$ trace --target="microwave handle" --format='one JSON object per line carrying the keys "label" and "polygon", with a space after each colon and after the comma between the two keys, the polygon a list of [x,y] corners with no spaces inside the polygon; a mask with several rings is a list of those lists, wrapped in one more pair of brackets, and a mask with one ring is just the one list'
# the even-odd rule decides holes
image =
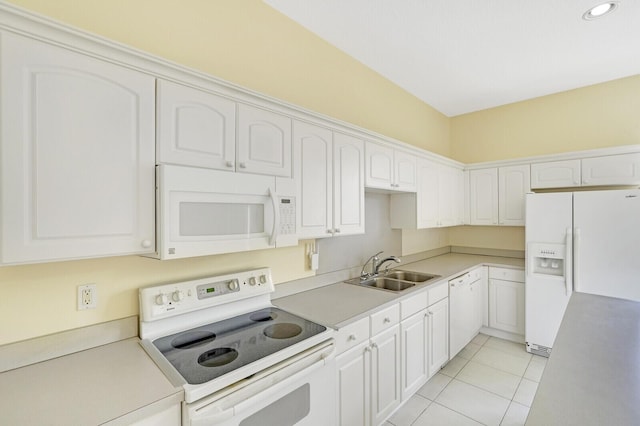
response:
{"label": "microwave handle", "polygon": [[269,195],[271,199],[273,205],[274,215],[274,220],[272,232],[269,241],[269,245],[273,246],[276,242],[278,235],[278,231],[280,224],[280,212],[278,207],[277,198],[275,191],[270,187],[269,190]]}

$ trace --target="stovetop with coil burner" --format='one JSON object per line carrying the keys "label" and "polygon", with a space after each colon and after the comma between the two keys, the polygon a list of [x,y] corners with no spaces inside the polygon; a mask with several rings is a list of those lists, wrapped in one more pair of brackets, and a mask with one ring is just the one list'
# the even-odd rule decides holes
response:
{"label": "stovetop with coil burner", "polygon": [[185,379],[190,384],[202,384],[325,331],[325,327],[274,307],[269,307],[156,339],[153,344]]}

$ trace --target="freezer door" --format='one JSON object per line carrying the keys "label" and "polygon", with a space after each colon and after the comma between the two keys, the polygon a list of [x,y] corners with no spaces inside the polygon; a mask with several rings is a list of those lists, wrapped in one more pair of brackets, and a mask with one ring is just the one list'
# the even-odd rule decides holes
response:
{"label": "freezer door", "polygon": [[559,193],[527,194],[525,198],[526,206],[526,223],[525,232],[527,245],[530,243],[542,243],[565,244],[566,229],[572,227],[572,193],[567,192]]}
{"label": "freezer door", "polygon": [[617,190],[578,192],[574,194],[574,279],[576,291],[594,294],[640,301],[640,190]]}

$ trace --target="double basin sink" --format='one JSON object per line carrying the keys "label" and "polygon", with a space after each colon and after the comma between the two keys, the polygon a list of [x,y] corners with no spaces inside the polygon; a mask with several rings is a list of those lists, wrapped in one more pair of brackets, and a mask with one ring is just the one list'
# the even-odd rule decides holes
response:
{"label": "double basin sink", "polygon": [[400,270],[393,270],[386,273],[376,276],[366,278],[358,277],[345,281],[346,283],[353,284],[365,287],[373,288],[395,292],[400,292],[416,286],[418,284],[423,284],[433,279],[441,277],[440,276],[431,274]]}

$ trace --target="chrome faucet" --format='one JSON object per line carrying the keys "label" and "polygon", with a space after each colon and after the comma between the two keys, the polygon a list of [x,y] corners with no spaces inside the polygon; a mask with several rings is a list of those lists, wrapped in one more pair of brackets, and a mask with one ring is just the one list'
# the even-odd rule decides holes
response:
{"label": "chrome faucet", "polygon": [[[360,276],[362,280],[379,275],[379,269],[381,265],[389,261],[394,261],[400,264],[401,260],[395,256],[390,256],[382,260],[380,260],[378,256],[384,252],[380,251],[372,256],[364,263]],[[370,273],[365,272],[366,267],[370,261],[372,265]],[[388,270],[388,267],[385,269]]]}
{"label": "chrome faucet", "polygon": [[[393,261],[397,263],[401,263],[401,261],[398,257],[394,256],[390,256],[386,258],[382,260],[381,260],[375,265],[373,273],[376,275],[379,273],[379,268],[385,263],[391,261]],[[389,267],[388,265],[385,270],[385,274],[388,271]]]}

